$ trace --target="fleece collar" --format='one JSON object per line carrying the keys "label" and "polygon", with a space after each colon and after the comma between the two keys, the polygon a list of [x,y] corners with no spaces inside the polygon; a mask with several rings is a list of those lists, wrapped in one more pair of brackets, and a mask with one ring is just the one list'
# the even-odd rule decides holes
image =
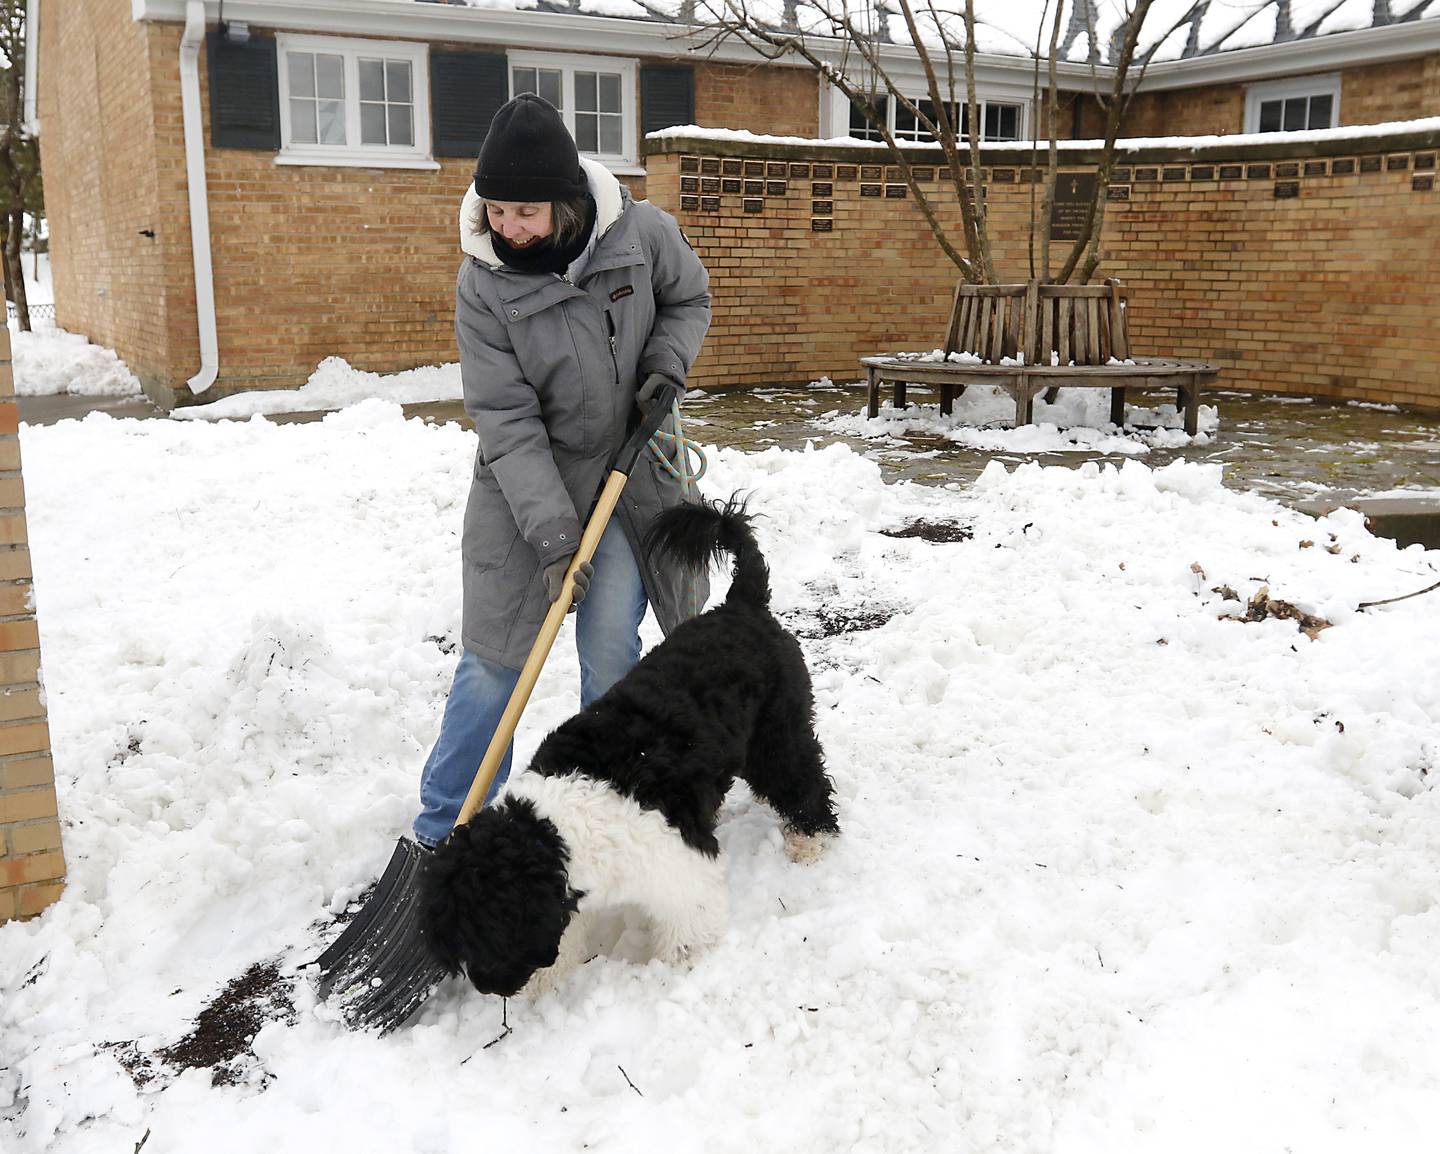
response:
{"label": "fleece collar", "polygon": [[[595,230],[597,240],[618,220],[623,208],[620,182],[605,166],[582,155],[580,161],[597,208]],[[489,233],[477,231],[470,223],[481,201],[471,182],[462,201],[459,217],[460,238],[462,250],[490,268],[502,267],[503,263],[496,254]]]}

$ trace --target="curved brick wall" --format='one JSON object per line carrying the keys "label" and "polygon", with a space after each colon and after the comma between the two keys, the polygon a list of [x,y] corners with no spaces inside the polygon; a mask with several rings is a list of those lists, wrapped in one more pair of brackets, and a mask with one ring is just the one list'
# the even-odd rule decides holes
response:
{"label": "curved brick wall", "polygon": [[[1301,144],[1285,141],[1139,149],[1127,152],[1107,209],[1100,276],[1118,276],[1131,287],[1131,325],[1136,353],[1202,357],[1224,366],[1223,385],[1391,403],[1440,412],[1440,265],[1433,257],[1440,219],[1436,169],[1440,130],[1383,132]],[[716,317],[693,383],[713,387],[804,381],[824,373],[838,380],[859,379],[857,358],[865,353],[937,346],[956,277],[880,150],[702,137],[651,140],[646,192],[675,215],[712,272]],[[1027,152],[987,150],[982,158],[997,262],[1005,279],[1026,280],[1031,186]],[[933,182],[944,218],[958,223],[958,204],[941,171]],[[1094,153],[1062,153],[1061,171],[1093,171]],[[913,164],[936,165],[938,150],[913,153]]]}

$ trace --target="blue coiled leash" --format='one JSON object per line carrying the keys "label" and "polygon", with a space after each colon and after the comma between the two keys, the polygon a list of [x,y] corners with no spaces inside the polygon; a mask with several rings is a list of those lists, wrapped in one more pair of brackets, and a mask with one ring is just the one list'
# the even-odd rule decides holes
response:
{"label": "blue coiled leash", "polygon": [[[694,485],[706,474],[708,462],[701,446],[686,436],[680,416],[679,399],[677,394],[671,405],[670,421],[673,432],[658,429],[650,438],[648,444],[652,454],[661,468],[680,482],[685,499],[689,499]],[[691,616],[698,616],[702,609],[699,599],[697,582],[692,574],[687,573],[685,580],[691,603]],[[691,469],[691,452],[698,459],[698,468]]]}

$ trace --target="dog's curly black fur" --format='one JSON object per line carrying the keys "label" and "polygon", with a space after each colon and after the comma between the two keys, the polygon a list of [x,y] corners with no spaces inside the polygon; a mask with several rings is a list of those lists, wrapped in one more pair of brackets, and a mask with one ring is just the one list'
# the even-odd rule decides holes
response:
{"label": "dog's curly black fur", "polygon": [[[559,798],[558,790],[622,805],[616,812],[656,814],[693,857],[713,860],[720,849],[715,833],[720,805],[736,776],[775,809],[792,835],[837,833],[832,791],[814,729],[812,687],[799,645],[769,612],[769,573],[742,504],[682,505],[656,519],[645,550],[667,554],[696,569],[728,553],[734,556],[733,583],[724,603],[679,626],[606,694],[544,738],[529,768],[533,793]],[[463,970],[480,991],[513,995],[536,970],[555,963],[566,926],[587,895],[574,882],[587,871],[614,891],[588,896],[608,901],[645,881],[626,877],[617,852],[567,810],[581,801],[546,801],[561,808],[545,814],[512,783],[510,792],[451,833],[432,855],[422,876],[425,932],[433,953],[451,974]],[[713,915],[703,933],[671,917],[672,947],[714,932]],[[670,892],[666,918],[675,913],[676,893]]]}

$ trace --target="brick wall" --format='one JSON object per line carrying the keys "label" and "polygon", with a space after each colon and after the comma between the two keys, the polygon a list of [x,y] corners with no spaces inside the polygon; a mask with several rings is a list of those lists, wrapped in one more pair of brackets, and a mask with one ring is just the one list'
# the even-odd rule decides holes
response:
{"label": "brick wall", "polygon": [[18,433],[18,414],[14,398],[9,331],[0,325],[0,922],[37,914],[60,895],[65,874],[45,706],[40,686],[40,649],[33,600]]}
{"label": "brick wall", "polygon": [[696,122],[706,127],[760,132],[770,135],[814,138],[819,132],[819,86],[816,74],[809,68],[762,65],[742,65],[708,62],[696,64]]}
{"label": "brick wall", "polygon": [[[180,228],[188,261],[188,214],[175,221],[162,218],[158,188],[166,179],[183,181],[183,170],[171,174],[156,153],[156,132],[147,59],[148,26],[133,22],[127,0],[89,0],[85,3],[47,4],[40,26],[42,59],[36,103],[43,128],[40,142],[58,325],[118,350],[141,379],[168,380],[179,369],[173,362],[171,309],[189,300],[190,278],[178,283],[169,279]],[[178,111],[178,73],[173,84]],[[168,261],[163,248],[168,242],[173,253]]]}
{"label": "brick wall", "polygon": [[[1209,358],[1223,366],[1225,385],[1393,403],[1440,411],[1440,263],[1433,261],[1433,238],[1440,233],[1440,191],[1435,190],[1438,133],[1306,145],[1239,146],[1137,153],[1128,157],[1107,210],[1102,271],[1131,285],[1131,330],[1137,353]],[[649,158],[650,199],[674,211],[712,273],[716,317],[692,382],[712,387],[859,378],[859,355],[938,345],[956,277],[881,150],[746,145],[743,141],[669,141]],[[1026,280],[1030,186],[1017,154],[993,150],[984,156],[996,260],[1004,279]],[[931,183],[942,219],[958,234],[958,203],[941,170]],[[934,151],[915,154],[916,164],[939,157]]]}

